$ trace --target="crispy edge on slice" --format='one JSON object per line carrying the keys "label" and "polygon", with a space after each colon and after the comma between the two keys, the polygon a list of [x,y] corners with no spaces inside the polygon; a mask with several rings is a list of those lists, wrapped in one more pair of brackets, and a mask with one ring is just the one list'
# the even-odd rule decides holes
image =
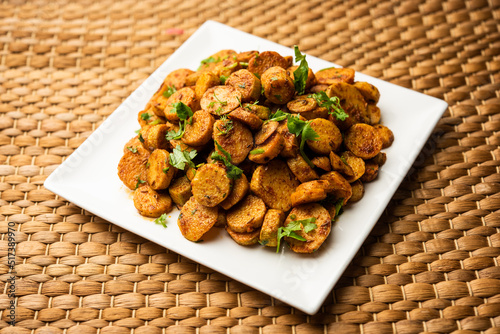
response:
{"label": "crispy edge on slice", "polygon": [[150,155],[148,159],[146,177],[147,181],[151,188],[155,190],[166,189],[170,184],[176,172],[176,169],[170,165],[170,160],[169,158],[170,154],[168,151],[161,149],[155,149]]}
{"label": "crispy edge on slice", "polygon": [[320,177],[315,170],[311,168],[301,155],[297,154],[296,156],[291,158],[287,159],[287,164],[290,169],[295,176],[302,182],[306,182],[312,180],[318,179]]}
{"label": "crispy edge on slice", "polygon": [[218,207],[209,207],[199,204],[194,197],[191,197],[183,206],[179,215],[178,222],[179,229],[184,237],[189,240],[195,242],[200,240],[204,234],[210,230],[216,223],[218,219]]}
{"label": "crispy edge on slice", "polygon": [[257,196],[249,194],[242,200],[230,209],[227,212],[227,225],[232,231],[239,232],[250,232],[260,227],[262,224],[266,210],[265,202]]}
{"label": "crispy edge on slice", "polygon": [[244,172],[239,179],[234,180],[233,185],[231,192],[225,200],[220,203],[220,205],[223,209],[227,210],[243,199],[247,194],[250,188],[248,180]]}
{"label": "crispy edge on slice", "polygon": [[191,181],[193,197],[197,200],[197,202],[205,206],[214,207],[226,199],[230,192],[232,184],[231,179],[228,178],[226,170],[221,164],[205,164],[198,169],[197,169],[196,173],[192,181]]}
{"label": "crispy edge on slice", "polygon": [[[139,182],[139,180],[146,181],[146,166],[149,156],[149,152],[141,146],[137,145],[138,140],[132,139],[126,144],[132,144],[124,148],[124,153],[119,162],[117,168],[119,177],[126,187],[132,190],[134,190],[145,182]],[[130,146],[130,149],[126,148]]]}
{"label": "crispy edge on slice", "polygon": [[238,244],[244,246],[250,246],[255,244],[258,243],[260,234],[260,230],[258,229],[251,232],[237,232],[226,226],[226,230],[233,240]]}
{"label": "crispy edge on slice", "polygon": [[306,239],[306,241],[302,241],[289,237],[285,237],[285,239],[292,251],[299,253],[311,253],[316,251],[324,242],[330,233],[331,229],[331,217],[327,210],[324,207],[317,203],[309,203],[293,208],[284,223],[285,227],[293,221],[295,221],[312,218],[316,218],[314,223],[318,226],[307,234],[302,230],[295,232],[300,236]]}
{"label": "crispy edge on slice", "polygon": [[270,137],[263,143],[255,147],[254,150],[250,151],[248,158],[255,163],[264,164],[278,156],[284,146],[284,140],[282,135],[278,132],[274,132],[271,137]]}
{"label": "crispy edge on slice", "polygon": [[326,173],[321,176],[321,180],[324,180],[328,182],[327,188],[325,189],[327,193],[332,194],[336,200],[343,199],[343,204],[346,204],[352,195],[352,189],[350,184],[339,172],[335,171],[330,172]]}
{"label": "crispy edge on slice", "polygon": [[366,160],[374,157],[381,151],[383,144],[377,129],[370,125],[361,123],[357,123],[359,124],[355,124],[348,129],[344,137],[344,144],[347,148],[350,151],[359,157]]}
{"label": "crispy edge on slice", "polygon": [[215,121],[214,117],[208,112],[203,110],[198,110],[193,114],[192,121],[187,123],[184,134],[181,139],[185,144],[192,146],[200,146],[204,145],[209,142],[212,137],[213,129],[213,125]]}
{"label": "crispy edge on slice", "polygon": [[168,193],[164,192],[158,192],[153,189],[148,185],[143,186],[138,188],[134,191],[133,199],[134,205],[140,214],[143,216],[156,218],[161,216],[162,214],[170,212],[173,208],[172,201]]}
{"label": "crispy edge on slice", "polygon": [[300,183],[288,167],[286,163],[281,160],[273,159],[266,165],[259,165],[255,170],[251,178],[250,187],[251,191],[262,199],[268,207],[275,209],[279,209],[287,212],[291,207],[290,195]]}
{"label": "crispy edge on slice", "polygon": [[282,226],[286,216],[282,210],[273,209],[269,209],[265,214],[263,223],[260,231],[259,242],[261,244],[268,247],[277,247],[277,235],[278,229]]}
{"label": "crispy edge on slice", "polygon": [[330,187],[329,181],[325,180],[313,180],[300,184],[291,195],[291,200],[293,208],[294,207],[304,204],[314,202],[319,202],[327,197],[327,191]]}
{"label": "crispy edge on slice", "polygon": [[364,174],[365,170],[365,161],[361,158],[349,151],[346,151],[341,154],[340,158],[343,159],[348,166],[353,170],[353,175],[351,176],[345,175],[346,180],[350,183],[354,182],[358,179]]}

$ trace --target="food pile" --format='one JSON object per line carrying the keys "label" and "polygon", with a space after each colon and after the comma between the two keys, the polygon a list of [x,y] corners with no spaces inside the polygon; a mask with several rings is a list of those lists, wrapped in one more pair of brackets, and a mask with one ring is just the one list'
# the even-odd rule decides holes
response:
{"label": "food pile", "polygon": [[295,58],[272,52],[222,50],[202,61],[198,70],[178,69],[168,74],[161,86],[138,116],[141,129],[125,145],[118,167],[118,174],[124,185],[133,191],[133,203],[141,215],[156,218],[155,222],[166,225],[166,215],[176,205],[180,210],[178,225],[184,237],[195,242],[201,241],[204,234],[214,227],[224,227],[233,240],[241,245],[260,244],[278,249],[284,240],[295,253],[310,253],[316,251],[330,234],[332,223],[347,205],[360,200],[364,193],[364,183],[373,181],[387,158],[381,150],[391,145],[394,138],[390,129],[380,123],[381,113],[377,105],[380,95],[376,87],[366,82],[354,82],[355,70],[347,68],[327,68],[314,73],[308,66],[305,56],[295,47]]}

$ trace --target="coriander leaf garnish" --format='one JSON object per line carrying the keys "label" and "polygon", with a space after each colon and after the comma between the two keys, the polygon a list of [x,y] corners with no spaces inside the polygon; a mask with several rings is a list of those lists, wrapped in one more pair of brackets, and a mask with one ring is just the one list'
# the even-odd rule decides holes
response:
{"label": "coriander leaf garnish", "polygon": [[299,67],[293,72],[294,78],[294,85],[298,95],[304,94],[309,70],[308,64],[306,60],[306,55],[301,54],[297,45],[294,46],[295,60],[296,62],[300,62]]}
{"label": "coriander leaf garnish", "polygon": [[163,95],[165,98],[169,98],[172,94],[176,92],[177,90],[175,86],[168,86],[166,90],[163,93]]}
{"label": "coriander leaf garnish", "polygon": [[305,142],[308,140],[312,140],[314,141],[318,140],[319,136],[318,135],[311,126],[311,121],[304,121],[300,120],[298,116],[294,116],[290,115],[287,119],[287,125],[290,132],[294,134],[298,137],[300,136],[299,152],[303,158],[308,164],[310,166],[314,169],[314,165],[306,155],[304,151]]}
{"label": "coriander leaf garnish", "polygon": [[225,84],[226,81],[228,77],[229,76],[221,75],[219,79],[220,79],[220,83],[223,84]]}
{"label": "coriander leaf garnish", "polygon": [[253,155],[256,154],[260,154],[265,152],[264,149],[255,149],[251,151],[248,153]]}
{"label": "coriander leaf garnish", "polygon": [[227,175],[229,178],[234,180],[240,178],[243,172],[241,169],[236,166],[232,164],[232,159],[230,154],[225,150],[222,147],[217,141],[214,141],[215,144],[217,148],[222,154],[221,154],[216,150],[212,153],[211,158],[215,160],[218,160],[223,162],[226,168]]}
{"label": "coriander leaf garnish", "polygon": [[161,225],[165,228],[167,228],[167,214],[165,213],[159,217],[154,220],[154,223],[160,225]]}
{"label": "coriander leaf garnish", "polygon": [[281,121],[287,119],[290,114],[282,111],[281,109],[278,109],[276,112],[270,115],[269,119],[264,122],[265,123],[272,121]]}
{"label": "coriander leaf garnish", "polygon": [[340,216],[343,212],[344,199],[342,198],[340,198],[335,204],[335,217],[336,217]]}
{"label": "coriander leaf garnish", "polygon": [[130,152],[135,153],[137,153],[138,152],[137,147],[128,146],[127,148]]}
{"label": "coriander leaf garnish", "polygon": [[307,97],[311,97],[315,99],[320,107],[324,107],[328,109],[329,114],[333,115],[337,120],[343,121],[350,116],[343,110],[340,104],[340,100],[337,96],[329,97],[327,95],[324,91],[322,91],[310,95]]}
{"label": "coriander leaf garnish", "polygon": [[142,137],[142,133],[139,132],[138,135],[138,140],[142,143],[144,143],[144,138]]}
{"label": "coriander leaf garnish", "polygon": [[221,127],[220,129],[217,125],[218,135],[227,135],[233,128],[233,121],[226,116],[228,115],[222,115],[220,118],[221,123]]}
{"label": "coriander leaf garnish", "polygon": [[183,151],[180,145],[177,145],[173,150],[169,157],[170,161],[170,165],[178,169],[184,170],[187,163],[188,167],[189,166],[193,168],[195,167],[195,165],[192,160],[197,155],[197,151],[196,150],[186,151],[188,150]]}
{"label": "coriander leaf garnish", "polygon": [[216,63],[221,61],[222,60],[218,57],[216,58],[212,57],[208,57],[208,58],[202,60],[200,65],[198,69],[199,70],[205,65],[209,64],[210,63]]}
{"label": "coriander leaf garnish", "polygon": [[146,121],[150,119],[151,117],[152,116],[148,113],[146,112],[144,113],[143,113],[140,115],[141,119]]}
{"label": "coriander leaf garnish", "polygon": [[146,183],[146,181],[141,179],[140,180],[140,175],[137,175],[136,178],[137,178],[137,182],[135,188],[136,189],[142,184]]}
{"label": "coriander leaf garnish", "polygon": [[172,105],[172,108],[170,112],[174,111],[180,119],[178,131],[169,131],[166,135],[166,140],[180,139],[183,135],[185,131],[185,127],[190,118],[194,115],[190,107],[186,105],[182,102],[177,102]]}
{"label": "coriander leaf garnish", "polygon": [[289,237],[298,240],[302,241],[306,241],[306,239],[294,232],[302,230],[306,233],[308,233],[313,230],[317,228],[317,225],[313,222],[317,221],[315,217],[305,219],[301,220],[293,220],[285,226],[279,227],[277,234],[277,252],[279,252],[280,246],[280,242],[283,237]]}

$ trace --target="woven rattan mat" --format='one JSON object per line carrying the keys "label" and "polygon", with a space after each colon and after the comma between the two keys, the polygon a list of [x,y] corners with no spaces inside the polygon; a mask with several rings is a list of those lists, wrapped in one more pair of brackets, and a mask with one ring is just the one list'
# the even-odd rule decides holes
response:
{"label": "woven rattan mat", "polygon": [[[236,0],[90,1],[10,1],[0,3],[0,165],[1,262],[0,333],[420,333],[500,333],[500,232],[500,147],[500,2],[496,0],[458,1],[415,1]],[[308,315],[100,219],[44,189],[43,181],[133,90],[208,18],[288,46],[298,44],[305,52],[418,91],[444,99],[450,105],[413,168],[366,242],[316,315]],[[16,251],[15,294],[10,294],[9,227],[13,227]],[[15,303],[15,327],[10,326],[11,302]]]}

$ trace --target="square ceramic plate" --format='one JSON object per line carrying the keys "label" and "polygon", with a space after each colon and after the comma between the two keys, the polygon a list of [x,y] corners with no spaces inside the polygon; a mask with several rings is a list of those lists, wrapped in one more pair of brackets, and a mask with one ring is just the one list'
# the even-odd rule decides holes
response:
{"label": "square ceramic plate", "polygon": [[[200,243],[194,243],[183,238],[177,226],[178,211],[170,212],[166,229],[139,215],[133,205],[131,193],[117,177],[117,164],[122,155],[123,146],[135,133],[138,128],[137,115],[157,89],[166,75],[176,68],[189,68],[195,70],[199,65],[201,60],[222,49],[233,49],[239,51],[257,50],[261,51],[272,50],[284,55],[292,55],[294,50],[234,29],[219,23],[207,21],[137,89],[116,110],[83,144],[50,175],[44,184],[46,188],[94,214],[195,261],[276,298],[309,314],[315,314],[373,227],[422,148],[435,125],[447,107],[446,102],[356,72],[356,81],[366,81],[375,85],[381,91],[381,98],[378,104],[382,112],[382,122],[393,131],[396,138],[393,145],[387,150],[387,161],[375,182],[366,185],[366,193],[361,201],[349,207],[335,223],[328,239],[318,252],[310,255],[298,255],[285,247],[277,254],[274,249],[259,246],[245,247],[237,245],[222,228]],[[311,56],[307,56],[308,65],[315,71],[336,65]]]}

